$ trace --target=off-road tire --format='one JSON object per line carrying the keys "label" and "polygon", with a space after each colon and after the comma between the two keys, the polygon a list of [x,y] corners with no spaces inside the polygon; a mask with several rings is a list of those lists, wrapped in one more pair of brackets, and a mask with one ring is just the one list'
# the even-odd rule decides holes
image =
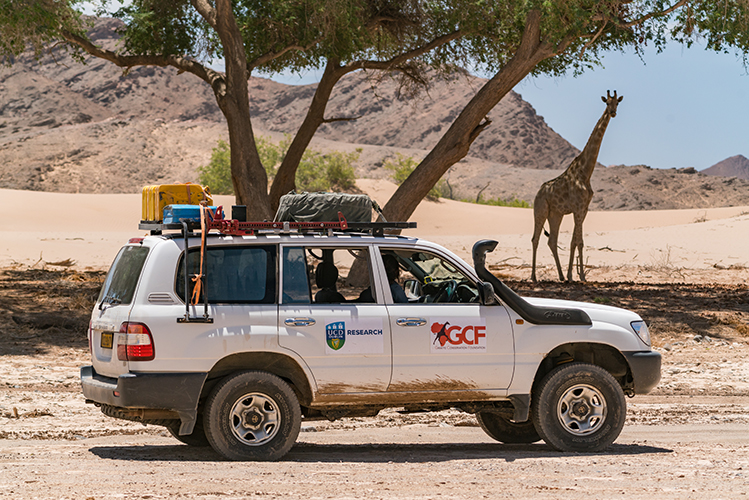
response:
{"label": "off-road tire", "polygon": [[623,427],[626,416],[626,401],[622,389],[612,375],[602,368],[594,365],[582,363],[571,363],[559,367],[547,374],[533,392],[532,419],[539,434],[549,446],[559,451],[574,452],[598,452],[610,446],[619,435]]}
{"label": "off-road tire", "polygon": [[216,452],[231,460],[269,461],[281,459],[291,448],[297,439],[301,424],[301,411],[297,397],[289,385],[280,378],[267,372],[255,371],[245,371],[228,376],[216,385],[207,399],[203,414],[206,437]]}
{"label": "off-road tire", "polygon": [[179,435],[179,431],[181,424],[181,420],[174,420],[168,425],[166,427],[169,433],[177,440],[189,446],[196,447],[206,447],[210,446],[204,430],[202,416],[198,415],[192,434],[186,435]]}
{"label": "off-road tire", "polygon": [[477,412],[476,417],[480,426],[484,431],[488,435],[495,440],[507,444],[531,444],[542,439],[539,435],[532,420],[517,423],[499,414],[490,412]]}

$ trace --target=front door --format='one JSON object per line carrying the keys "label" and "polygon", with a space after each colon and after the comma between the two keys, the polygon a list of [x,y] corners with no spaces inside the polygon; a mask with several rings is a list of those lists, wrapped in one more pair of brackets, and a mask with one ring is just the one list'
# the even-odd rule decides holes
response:
{"label": "front door", "polygon": [[477,284],[448,259],[430,252],[418,252],[395,249],[382,249],[383,261],[396,257],[402,272],[396,282],[399,286],[407,284],[408,302],[397,302],[393,293],[389,299],[388,310],[393,339],[393,373],[388,392],[445,392],[445,398],[455,397],[455,391],[507,390],[512,379],[514,367],[514,342],[510,317],[503,305],[480,305]]}

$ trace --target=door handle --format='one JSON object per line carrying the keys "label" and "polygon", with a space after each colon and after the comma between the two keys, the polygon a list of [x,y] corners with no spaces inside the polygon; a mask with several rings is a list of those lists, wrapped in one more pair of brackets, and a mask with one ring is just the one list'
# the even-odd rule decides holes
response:
{"label": "door handle", "polygon": [[313,326],[316,322],[314,318],[307,318],[301,317],[303,318],[287,318],[284,322],[286,326]]}
{"label": "door handle", "polygon": [[396,322],[398,326],[404,326],[417,327],[426,325],[427,321],[422,318],[408,317],[410,318],[399,318]]}

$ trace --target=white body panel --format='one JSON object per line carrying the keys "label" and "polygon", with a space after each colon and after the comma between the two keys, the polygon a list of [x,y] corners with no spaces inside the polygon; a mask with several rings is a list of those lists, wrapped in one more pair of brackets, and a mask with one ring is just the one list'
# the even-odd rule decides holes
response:
{"label": "white body panel", "polygon": [[[97,373],[112,377],[132,372],[209,372],[219,361],[233,354],[271,352],[289,356],[303,369],[313,391],[313,407],[318,397],[328,404],[336,403],[336,394],[341,394],[340,404],[352,404],[352,394],[371,396],[389,394],[391,403],[396,393],[429,393],[432,401],[435,393],[444,392],[446,400],[459,391],[461,400],[469,400],[471,391],[481,394],[481,399],[501,399],[511,394],[528,394],[541,361],[554,347],[571,342],[601,343],[622,351],[650,350],[626,325],[641,318],[632,312],[600,305],[528,298],[535,305],[584,308],[594,322],[589,326],[534,325],[520,321],[520,316],[504,305],[456,304],[394,304],[379,256],[373,260],[378,304],[280,304],[280,287],[274,304],[209,304],[208,313],[214,323],[178,323],[185,314],[185,306],[175,290],[177,268],[184,245],[182,238],[147,237],[142,244],[150,249],[132,304],[96,307],[92,314],[93,366]],[[209,245],[350,245],[369,246],[375,256],[379,247],[429,251],[444,257],[478,284],[479,280],[471,267],[443,247],[421,240],[397,237],[305,236],[267,236],[249,237],[209,237]],[[155,360],[129,363],[116,360],[116,332],[113,349],[101,349],[101,331],[118,331],[120,324],[127,320],[146,323],[154,338]],[[192,315],[203,316],[203,303],[189,308]],[[334,343],[338,330],[345,330],[345,341],[340,345]],[[423,320],[423,324],[405,327],[402,320]],[[199,238],[190,238],[191,249],[199,245]],[[314,320],[309,325],[293,323],[305,319]]]}

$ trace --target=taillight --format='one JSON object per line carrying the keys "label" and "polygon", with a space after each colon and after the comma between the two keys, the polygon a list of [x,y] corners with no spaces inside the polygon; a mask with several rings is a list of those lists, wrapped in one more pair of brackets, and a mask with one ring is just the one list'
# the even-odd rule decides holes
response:
{"label": "taillight", "polygon": [[119,360],[124,361],[149,361],[154,359],[155,351],[152,336],[150,331],[146,325],[142,323],[125,322],[121,325],[117,339],[117,355]]}
{"label": "taillight", "polygon": [[88,335],[89,352],[93,355],[93,332],[92,321],[89,322]]}

